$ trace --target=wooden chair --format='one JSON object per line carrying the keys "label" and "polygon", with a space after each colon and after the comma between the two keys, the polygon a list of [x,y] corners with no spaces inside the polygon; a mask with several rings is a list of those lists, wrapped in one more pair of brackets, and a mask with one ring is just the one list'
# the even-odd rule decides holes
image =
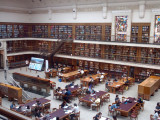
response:
{"label": "wooden chair", "polygon": [[131,112],[130,119],[130,120],[135,119],[133,120],[138,120],[138,114],[134,112],[132,114]]}
{"label": "wooden chair", "polygon": [[96,108],[97,109],[97,113],[100,108],[100,103],[96,103],[96,105],[91,107],[93,108],[91,109]]}
{"label": "wooden chair", "polygon": [[111,105],[108,105],[108,115],[112,115],[113,117],[114,111],[111,110]]}
{"label": "wooden chair", "polygon": [[154,115],[151,114],[150,116],[150,120],[154,120]]}
{"label": "wooden chair", "polygon": [[124,102],[125,101],[125,97],[123,96],[122,98],[122,102]]}
{"label": "wooden chair", "polygon": [[57,109],[58,108],[52,108],[52,112],[55,112]]}
{"label": "wooden chair", "polygon": [[56,90],[53,90],[53,97],[55,97],[57,99],[59,95],[58,94]]}
{"label": "wooden chair", "polygon": [[79,120],[80,120],[80,110],[77,114],[76,112],[75,115],[74,119]]}
{"label": "wooden chair", "polygon": [[32,100],[26,100],[25,103],[27,103],[31,101]]}
{"label": "wooden chair", "polygon": [[121,88],[117,91],[123,95],[124,90],[124,86],[120,87]]}
{"label": "wooden chair", "polygon": [[46,113],[49,111],[50,111],[50,103],[45,103],[47,104],[44,104],[43,108],[43,112]]}

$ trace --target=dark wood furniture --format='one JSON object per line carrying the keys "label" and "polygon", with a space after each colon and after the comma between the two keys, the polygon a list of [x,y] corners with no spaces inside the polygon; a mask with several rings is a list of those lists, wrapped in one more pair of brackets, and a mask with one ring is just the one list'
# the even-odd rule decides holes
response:
{"label": "dark wood furniture", "polygon": [[85,97],[79,98],[79,101],[82,102],[86,103],[89,107],[94,101],[91,100],[93,99],[100,98],[101,101],[103,99],[101,98],[107,94],[107,92],[103,91],[97,91],[96,93],[92,95],[93,94],[86,95]]}
{"label": "dark wood furniture", "polygon": [[30,118],[25,116],[18,113],[14,111],[12,111],[6,108],[0,106],[0,111],[1,115],[2,115],[10,119],[11,120],[33,120]]}
{"label": "dark wood furniture", "polygon": [[[94,74],[96,75],[92,75],[85,77],[87,78],[83,78],[82,77],[81,82],[84,87],[89,87],[89,82],[91,81],[90,78],[91,77],[92,77],[94,81],[93,80],[94,84],[94,85],[98,84],[101,76],[101,74]],[[104,73],[106,74],[102,74],[104,75],[104,79],[105,79],[108,73]]]}
{"label": "dark wood furniture", "polygon": [[[62,75],[61,78],[62,76],[62,81],[64,82],[73,81],[75,79],[80,77],[81,73],[80,72],[76,70],[77,71],[73,71]],[[88,70],[84,70],[84,74],[85,76],[88,72]]]}
{"label": "dark wood furniture", "polygon": [[129,116],[129,112],[138,104],[135,98],[134,98],[128,97],[130,98],[126,98],[129,99],[130,102],[124,103],[123,101],[120,105],[119,108],[115,109],[118,111],[120,111],[121,115],[127,117]]}
{"label": "dark wood furniture", "polygon": [[50,70],[49,72],[45,72],[45,78],[49,78],[48,79],[51,77],[56,77],[57,75],[57,71],[55,70]]}
{"label": "dark wood furniture", "polygon": [[[71,113],[72,112],[68,112],[66,111],[71,111],[73,108],[69,106],[70,107],[64,108],[57,109],[56,111],[55,111],[49,114],[50,115],[50,119],[52,119],[56,117],[59,117],[60,120],[63,120],[64,118],[68,118]],[[40,118],[39,120],[44,120],[44,118]]]}
{"label": "dark wood furniture", "polygon": [[15,80],[19,82],[22,87],[25,85],[23,84],[27,84],[29,89],[32,89],[32,86],[36,86],[37,87],[37,91],[41,91],[42,87],[44,89],[46,89],[46,93],[50,93],[50,80],[45,79],[38,77],[31,76],[19,73],[15,73],[17,72],[13,73],[13,77]]}
{"label": "dark wood furniture", "polygon": [[8,96],[8,100],[12,100],[17,99],[19,104],[23,103],[22,102],[22,89],[17,87],[6,84],[0,83],[0,97]]}
{"label": "dark wood furniture", "polygon": [[151,95],[154,95],[155,91],[157,91],[160,87],[160,77],[158,76],[151,76],[148,78],[140,84],[138,86],[138,95],[142,97],[143,99],[148,100],[149,100]]}

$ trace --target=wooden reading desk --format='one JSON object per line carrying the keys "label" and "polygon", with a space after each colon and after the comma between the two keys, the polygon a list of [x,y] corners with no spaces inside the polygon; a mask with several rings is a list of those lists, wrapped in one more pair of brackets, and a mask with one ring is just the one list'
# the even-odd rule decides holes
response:
{"label": "wooden reading desk", "polygon": [[140,84],[138,86],[138,95],[142,97],[143,99],[148,100],[149,100],[151,95],[154,95],[154,92],[158,90],[160,87],[160,77],[158,76],[151,76],[148,78]]}
{"label": "wooden reading desk", "polygon": [[23,103],[22,102],[22,89],[17,87],[6,84],[0,83],[0,97],[8,96],[8,100],[10,100],[17,99],[19,104]]}
{"label": "wooden reading desk", "polygon": [[[92,77],[94,81],[94,83],[95,85],[99,83],[99,81],[101,74],[94,74],[96,75],[91,75],[86,77],[86,78],[81,79],[81,81],[84,87],[89,87],[90,77]],[[108,73],[104,73],[103,76],[104,74],[104,80],[105,78],[106,77]]]}
{"label": "wooden reading desk", "polygon": [[24,74],[18,73],[14,72],[16,73],[13,73],[13,78],[17,81],[18,81],[23,88],[24,84],[27,84],[29,89],[32,89],[33,86],[36,86],[37,87],[37,91],[41,91],[42,87],[44,89],[46,89],[46,93],[50,93],[50,80],[45,79],[38,77],[36,77]]}

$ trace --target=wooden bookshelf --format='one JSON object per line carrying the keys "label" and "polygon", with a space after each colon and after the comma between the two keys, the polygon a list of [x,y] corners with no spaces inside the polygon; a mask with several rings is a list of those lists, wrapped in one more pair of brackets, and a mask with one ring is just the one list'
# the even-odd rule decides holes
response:
{"label": "wooden bookshelf", "polygon": [[132,23],[131,28],[131,42],[134,43],[149,43],[150,29],[150,23]]}
{"label": "wooden bookshelf", "polygon": [[41,38],[48,38],[48,25],[32,25],[32,37]]}

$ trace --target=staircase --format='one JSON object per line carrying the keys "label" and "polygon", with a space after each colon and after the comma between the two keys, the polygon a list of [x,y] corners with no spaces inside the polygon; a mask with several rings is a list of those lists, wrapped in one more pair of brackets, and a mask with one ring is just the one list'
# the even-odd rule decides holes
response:
{"label": "staircase", "polygon": [[11,78],[8,82],[7,80],[8,84],[9,84],[13,86],[18,87],[22,89],[22,98],[24,101],[33,99],[26,93],[26,92],[19,84],[19,83],[14,80],[12,76],[9,77]]}

